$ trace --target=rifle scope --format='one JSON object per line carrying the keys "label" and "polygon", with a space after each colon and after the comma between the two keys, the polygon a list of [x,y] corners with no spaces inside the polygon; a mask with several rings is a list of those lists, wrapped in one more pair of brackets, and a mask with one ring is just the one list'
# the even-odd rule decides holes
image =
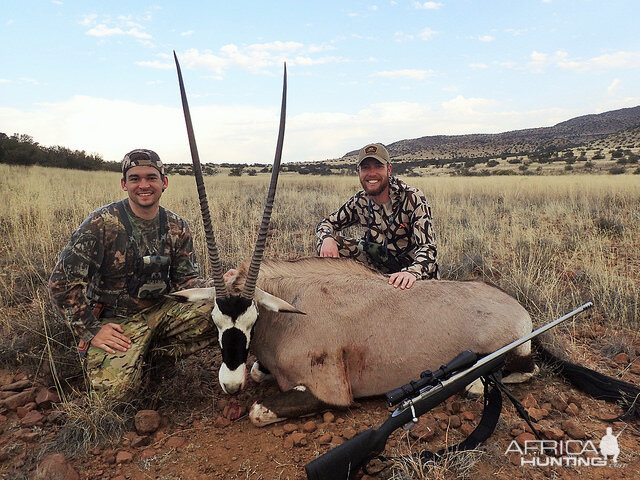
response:
{"label": "rifle scope", "polygon": [[426,370],[420,374],[420,379],[408,383],[385,394],[388,406],[393,407],[406,399],[418,395],[424,388],[434,386],[440,381],[448,378],[454,373],[460,370],[467,368],[476,363],[477,359],[477,355],[470,350],[466,350],[457,356],[447,364],[441,366],[438,370],[434,371]]}

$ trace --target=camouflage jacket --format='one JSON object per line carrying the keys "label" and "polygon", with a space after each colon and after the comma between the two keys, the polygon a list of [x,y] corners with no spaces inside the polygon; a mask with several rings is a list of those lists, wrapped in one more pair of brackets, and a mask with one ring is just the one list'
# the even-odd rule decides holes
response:
{"label": "camouflage jacket", "polygon": [[397,257],[409,257],[409,265],[401,270],[410,272],[420,279],[434,279],[439,278],[436,256],[437,252],[432,225],[431,209],[422,191],[393,176],[389,176],[391,204],[391,215],[385,212],[384,206],[376,204],[363,190],[359,191],[341,207],[327,218],[317,224],[316,234],[320,241],[350,226],[358,224],[370,230],[370,241],[383,244],[386,237],[388,252]]}
{"label": "camouflage jacket", "polygon": [[[157,300],[136,298],[129,295],[126,281],[134,274],[136,258],[115,202],[102,207],[91,213],[70,238],[68,245],[64,248],[49,280],[49,287],[53,303],[80,338],[89,343],[103,325],[92,313],[92,304],[101,303],[115,315],[128,315],[153,305]],[[207,283],[198,276],[198,266],[194,253],[192,237],[186,221],[166,209],[168,231],[163,252],[159,252],[160,242],[158,232],[160,227],[159,214],[152,220],[141,219],[132,212],[127,199],[123,203],[131,224],[140,256],[156,253],[170,257],[169,282],[172,291],[188,288],[203,286]]]}

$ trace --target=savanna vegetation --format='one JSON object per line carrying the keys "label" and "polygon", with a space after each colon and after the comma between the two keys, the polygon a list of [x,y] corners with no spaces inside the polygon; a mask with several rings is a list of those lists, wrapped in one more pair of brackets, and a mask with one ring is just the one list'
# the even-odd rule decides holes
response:
{"label": "savanna vegetation", "polygon": [[[595,315],[608,325],[637,329],[640,318],[640,183],[634,175],[565,176],[451,177],[419,177],[408,179],[424,191],[433,209],[443,279],[480,279],[492,282],[518,299],[539,323],[557,317],[588,300],[595,302]],[[62,393],[69,392],[71,385],[81,385],[81,373],[70,331],[56,319],[48,298],[47,279],[70,234],[94,208],[124,197],[117,172],[94,172],[30,166],[0,165],[0,352],[0,367],[27,367],[56,380]],[[315,240],[313,233],[317,221],[335,209],[358,188],[357,176],[325,177],[283,173],[280,178],[266,257],[291,258],[314,254]],[[254,175],[233,176],[219,175],[205,178],[213,222],[224,267],[232,268],[252,252],[268,183],[267,172],[258,172]],[[194,181],[190,176],[172,175],[162,204],[186,218],[194,231],[197,253],[205,276],[209,270]],[[633,339],[616,339],[611,355],[627,349],[633,354]]]}

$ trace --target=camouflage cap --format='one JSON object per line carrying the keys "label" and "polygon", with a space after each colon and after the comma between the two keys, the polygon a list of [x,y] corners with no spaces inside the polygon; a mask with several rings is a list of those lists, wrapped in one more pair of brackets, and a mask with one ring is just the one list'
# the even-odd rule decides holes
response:
{"label": "camouflage cap", "polygon": [[381,143],[376,143],[367,145],[360,150],[358,156],[358,166],[367,158],[373,158],[385,165],[391,165],[389,154],[385,147]]}
{"label": "camouflage cap", "polygon": [[135,149],[125,155],[122,161],[122,172],[123,176],[126,175],[127,170],[133,167],[140,166],[151,166],[155,168],[163,175],[165,174],[164,166],[158,155],[154,151],[146,149]]}

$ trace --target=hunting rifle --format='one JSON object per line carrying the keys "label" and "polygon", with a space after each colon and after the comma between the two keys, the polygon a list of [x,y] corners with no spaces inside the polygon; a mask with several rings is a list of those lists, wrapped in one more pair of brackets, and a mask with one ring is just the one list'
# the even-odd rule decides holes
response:
{"label": "hunting rifle", "polygon": [[[417,422],[419,417],[482,376],[485,381],[485,412],[479,425],[469,438],[460,444],[437,453],[473,448],[490,436],[495,428],[502,404],[501,393],[503,387],[498,376],[505,361],[505,354],[594,305],[590,301],[580,307],[490,354],[479,359],[475,353],[469,350],[463,352],[446,365],[433,372],[427,370],[421,374],[421,378],[385,394],[389,406],[399,405],[387,420],[376,430],[369,429],[362,432],[338,447],[317,458],[305,466],[306,473],[309,480],[341,480],[352,479],[361,468],[384,449],[388,438],[396,429],[412,422]],[[492,415],[487,416],[488,402],[494,402]],[[496,387],[487,395],[489,382]]]}

